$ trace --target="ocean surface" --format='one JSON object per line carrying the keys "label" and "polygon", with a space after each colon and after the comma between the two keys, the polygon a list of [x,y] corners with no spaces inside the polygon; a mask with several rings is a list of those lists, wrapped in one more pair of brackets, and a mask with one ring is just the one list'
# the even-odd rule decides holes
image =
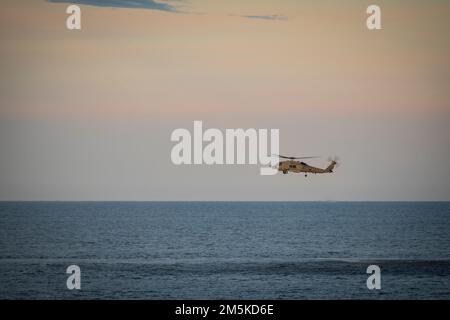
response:
{"label": "ocean surface", "polygon": [[[0,299],[450,299],[450,203],[441,202],[150,202],[0,202]],[[369,290],[366,285],[368,266],[373,264],[381,267],[381,290]],[[68,290],[66,268],[70,265],[78,265],[81,269],[81,290]]]}

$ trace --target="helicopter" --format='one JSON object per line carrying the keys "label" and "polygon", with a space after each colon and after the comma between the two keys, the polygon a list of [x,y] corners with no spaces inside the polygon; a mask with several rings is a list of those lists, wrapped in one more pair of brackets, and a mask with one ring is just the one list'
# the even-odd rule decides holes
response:
{"label": "helicopter", "polygon": [[333,173],[333,169],[338,166],[338,157],[330,158],[328,159],[331,163],[324,169],[308,165],[308,164],[302,161],[296,161],[301,159],[305,159],[320,158],[316,156],[312,157],[294,157],[278,155],[279,158],[287,159],[287,160],[279,162],[276,168],[284,174],[287,174],[288,172],[301,173],[305,173],[305,177],[307,177],[308,173],[318,174],[327,173]]}

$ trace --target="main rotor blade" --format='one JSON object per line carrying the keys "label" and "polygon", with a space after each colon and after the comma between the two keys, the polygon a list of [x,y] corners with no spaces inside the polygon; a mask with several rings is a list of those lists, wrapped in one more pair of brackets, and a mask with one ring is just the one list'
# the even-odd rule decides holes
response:
{"label": "main rotor blade", "polygon": [[[319,158],[319,156],[315,156],[299,157],[290,157],[281,155],[277,155],[281,158],[294,160],[297,159],[306,159]],[[276,154],[275,156],[277,156]]]}

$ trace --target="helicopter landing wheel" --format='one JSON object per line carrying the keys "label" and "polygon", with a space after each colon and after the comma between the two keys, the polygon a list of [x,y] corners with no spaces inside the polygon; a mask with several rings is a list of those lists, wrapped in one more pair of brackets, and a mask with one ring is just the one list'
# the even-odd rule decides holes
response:
{"label": "helicopter landing wheel", "polygon": [[283,170],[283,174],[287,174],[288,173],[287,170]]}

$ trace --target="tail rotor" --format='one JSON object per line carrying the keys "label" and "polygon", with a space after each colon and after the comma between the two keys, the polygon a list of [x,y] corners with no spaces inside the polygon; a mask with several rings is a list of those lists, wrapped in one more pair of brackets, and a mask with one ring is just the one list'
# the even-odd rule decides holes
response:
{"label": "tail rotor", "polygon": [[336,167],[339,167],[340,165],[340,159],[339,157],[335,155],[334,157],[328,157],[328,161],[330,162],[334,162]]}

